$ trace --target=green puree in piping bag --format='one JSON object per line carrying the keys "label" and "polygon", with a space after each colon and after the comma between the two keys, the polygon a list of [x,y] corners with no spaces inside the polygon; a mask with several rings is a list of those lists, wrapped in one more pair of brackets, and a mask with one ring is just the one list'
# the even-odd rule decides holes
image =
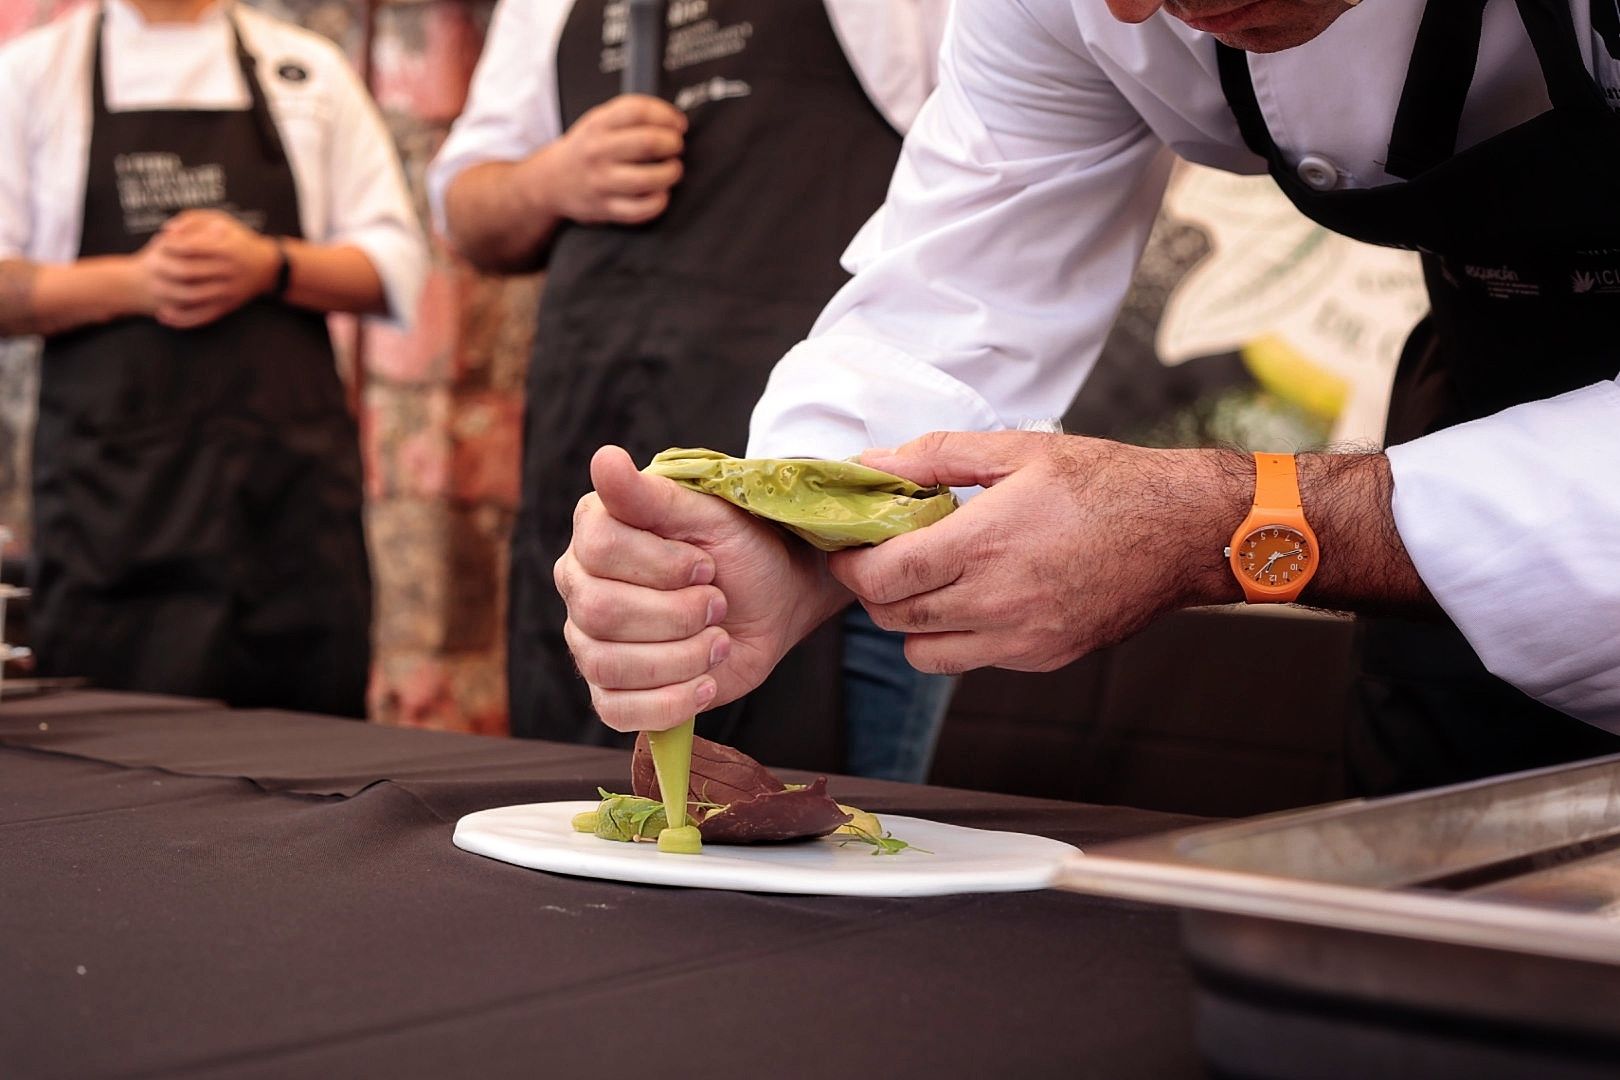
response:
{"label": "green puree in piping bag", "polygon": [[[778,523],[824,552],[875,544],[939,521],[958,506],[949,488],[925,488],[897,476],[853,462],[817,459],[738,459],[711,450],[673,448],[657,454],[644,471],[673,480],[689,488],[724,499],[761,518]],[[673,730],[647,734],[669,825],[658,836],[659,851],[695,855],[701,851],[701,833],[685,821],[694,720],[688,720]]]}
{"label": "green puree in piping bag", "polygon": [[778,523],[824,552],[877,543],[941,520],[958,506],[949,488],[925,488],[897,476],[848,461],[812,459],[738,459],[704,449],[670,449],[656,455],[644,471],[724,499],[764,519]]}

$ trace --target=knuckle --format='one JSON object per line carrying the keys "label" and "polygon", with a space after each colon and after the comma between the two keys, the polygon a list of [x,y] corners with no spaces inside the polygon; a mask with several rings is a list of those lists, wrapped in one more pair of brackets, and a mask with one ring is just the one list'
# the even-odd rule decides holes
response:
{"label": "knuckle", "polygon": [[598,589],[578,589],[569,602],[569,615],[579,629],[593,636],[598,636],[612,628],[613,619],[617,612],[617,606]]}
{"label": "knuckle", "polygon": [[620,542],[612,529],[597,528],[587,523],[576,531],[571,548],[582,566],[595,569],[610,567],[618,556]]}
{"label": "knuckle", "polygon": [[887,604],[898,598],[885,589],[881,575],[872,569],[872,559],[864,557],[871,553],[855,551],[833,553],[829,558],[828,565],[835,578],[862,599],[874,605]]}
{"label": "knuckle", "polygon": [[866,609],[874,624],[881,629],[892,632],[901,630],[903,627],[896,613],[890,605],[884,605],[868,604]]}
{"label": "knuckle", "polygon": [[668,206],[668,195],[660,194],[651,197],[630,212],[627,216],[631,223],[643,223],[658,217]]}
{"label": "knuckle", "polygon": [[905,584],[926,581],[930,570],[930,561],[924,551],[913,549],[902,552],[895,577],[894,587],[904,587]]}
{"label": "knuckle", "polygon": [[948,448],[952,438],[952,433],[947,431],[931,431],[914,440],[910,448],[914,449],[923,455],[938,453]]}
{"label": "knuckle", "polygon": [[921,597],[912,597],[886,605],[885,610],[894,623],[893,629],[914,630],[925,630],[938,624],[939,616],[935,605]]}
{"label": "knuckle", "polygon": [[611,660],[607,659],[600,650],[587,647],[574,650],[575,666],[579,673],[590,685],[606,690],[622,689],[625,685],[621,679],[616,678]]}
{"label": "knuckle", "polygon": [[623,732],[634,730],[635,718],[627,708],[623,708],[617,695],[612,695],[592,686],[590,691],[591,705],[600,721],[613,730]]}

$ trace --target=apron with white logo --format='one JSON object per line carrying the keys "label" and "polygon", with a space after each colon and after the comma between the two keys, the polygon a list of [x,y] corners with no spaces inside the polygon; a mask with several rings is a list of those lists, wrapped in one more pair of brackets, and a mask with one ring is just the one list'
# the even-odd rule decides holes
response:
{"label": "apron with white logo", "polygon": [[[204,327],[179,331],[140,316],[55,335],[45,342],[34,458],[34,629],[41,674],[88,677],[97,686],[223,698],[230,703],[362,716],[369,661],[370,577],[361,524],[361,483],[357,431],[347,408],[323,315],[262,297]],[[92,126],[79,257],[136,253],[171,215],[189,207],[225,210],[266,235],[301,235],[294,178],[249,55],[235,35],[237,57],[253,103],[248,110],[107,110],[102,75],[101,26],[92,51]]]}

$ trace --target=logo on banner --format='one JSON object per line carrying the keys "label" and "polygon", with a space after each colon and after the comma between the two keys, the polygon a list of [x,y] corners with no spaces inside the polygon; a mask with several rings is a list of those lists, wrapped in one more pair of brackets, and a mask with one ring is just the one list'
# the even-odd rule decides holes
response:
{"label": "logo on banner", "polygon": [[1575,270],[1571,276],[1571,290],[1577,295],[1620,293],[1620,271],[1613,268],[1600,268],[1595,270]]}

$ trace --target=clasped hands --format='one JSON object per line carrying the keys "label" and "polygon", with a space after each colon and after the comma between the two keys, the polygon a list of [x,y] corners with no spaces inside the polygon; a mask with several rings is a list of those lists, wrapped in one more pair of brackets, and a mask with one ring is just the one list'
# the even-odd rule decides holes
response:
{"label": "clasped hands", "polygon": [[185,329],[209,324],[272,289],[281,262],[276,241],[251,229],[227,213],[216,210],[186,210],[169,219],[130,260],[134,310],[172,328]]}
{"label": "clasped hands", "polygon": [[1233,586],[1220,551],[1246,496],[1239,481],[1207,451],[1152,450],[1084,437],[1011,432],[929,434],[896,450],[867,451],[862,462],[926,485],[983,486],[986,490],[943,521],[875,547],[824,555],[725,502],[642,473],[618,447],[603,447],[591,461],[594,489],[577,507],[572,545],[555,566],[555,580],[569,610],[565,634],[601,719],[616,730],[662,729],[749,692],[799,639],[854,598],[863,604],[880,627],[907,633],[906,659],[921,671],[956,673],[985,665],[1044,672],[1129,636],[1169,609],[1228,598]]}

